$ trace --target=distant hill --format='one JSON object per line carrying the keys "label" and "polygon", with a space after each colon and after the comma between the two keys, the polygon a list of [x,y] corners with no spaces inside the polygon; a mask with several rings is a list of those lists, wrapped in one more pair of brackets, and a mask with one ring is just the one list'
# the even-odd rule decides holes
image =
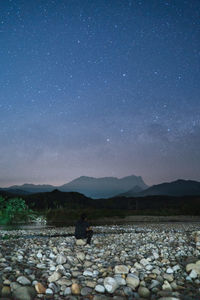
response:
{"label": "distant hill", "polygon": [[52,191],[56,188],[54,186],[50,185],[40,185],[28,184],[26,183],[22,185],[17,185],[11,186],[7,188],[3,188],[3,190],[11,192],[14,191],[22,191],[22,194],[27,193],[33,193],[48,192]]}
{"label": "distant hill", "polygon": [[[168,183],[164,183],[152,186],[136,194],[133,195],[139,197],[137,196],[144,197],[142,196],[160,195],[173,196],[177,196],[200,195],[200,182],[189,180],[182,180],[181,179]],[[128,194],[130,195],[128,196],[134,196],[132,195]]]}
{"label": "distant hill", "polygon": [[58,187],[59,189],[60,190],[65,192],[74,191],[81,193],[89,197],[96,198],[109,198],[114,196],[117,194],[125,192],[135,187],[135,186],[139,186],[142,190],[146,188],[147,188],[147,186],[144,182],[142,178],[143,177],[131,175],[133,176],[129,176],[119,179],[115,177],[110,177],[96,178],[83,176],[76,179],[67,184]]}
{"label": "distant hill", "polygon": [[118,195],[115,196],[118,197],[124,197],[122,196],[127,197],[133,197],[139,195],[137,194],[141,192],[145,189],[143,189],[139,186],[135,186],[134,188],[124,193],[122,193]]}
{"label": "distant hill", "polygon": [[44,185],[24,184],[20,186],[17,185],[2,189],[6,191],[12,192],[12,190],[22,190],[22,194],[27,193],[34,193],[51,192],[56,189],[57,189],[63,192],[78,192],[83,194],[88,197],[97,198],[108,198],[116,195],[117,194],[123,193],[137,186],[143,190],[148,187],[144,182],[141,176],[132,175],[119,179],[115,177],[110,177],[96,178],[84,176],[78,178],[70,182],[60,186]]}

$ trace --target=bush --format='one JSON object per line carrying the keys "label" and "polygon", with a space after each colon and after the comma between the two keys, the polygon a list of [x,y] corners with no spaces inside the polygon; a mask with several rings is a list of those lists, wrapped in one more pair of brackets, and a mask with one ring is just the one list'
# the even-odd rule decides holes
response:
{"label": "bush", "polygon": [[33,211],[29,209],[24,200],[25,199],[17,198],[6,199],[0,196],[0,224],[2,225],[6,224],[10,224],[23,221],[26,221],[33,218]]}

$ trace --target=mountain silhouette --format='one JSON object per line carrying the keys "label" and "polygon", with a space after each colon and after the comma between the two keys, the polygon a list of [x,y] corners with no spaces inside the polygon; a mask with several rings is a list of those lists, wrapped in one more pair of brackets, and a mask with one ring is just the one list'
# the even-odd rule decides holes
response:
{"label": "mountain silhouette", "polygon": [[133,195],[136,196],[142,196],[160,195],[173,196],[177,196],[200,195],[200,182],[189,180],[184,180],[180,179],[175,181],[167,183],[158,184],[148,188],[136,194]]}
{"label": "mountain silhouette", "polygon": [[84,176],[75,179],[70,182],[60,186],[46,185],[41,185],[27,184],[27,183],[20,186],[16,185],[3,189],[3,190],[11,192],[15,189],[15,191],[20,190],[24,193],[34,193],[51,192],[56,189],[63,192],[77,192],[83,194],[88,197],[95,198],[108,198],[127,191],[135,187],[135,186],[139,186],[142,190],[148,187],[144,182],[141,176],[132,175],[119,179],[115,177],[108,177],[96,178]]}

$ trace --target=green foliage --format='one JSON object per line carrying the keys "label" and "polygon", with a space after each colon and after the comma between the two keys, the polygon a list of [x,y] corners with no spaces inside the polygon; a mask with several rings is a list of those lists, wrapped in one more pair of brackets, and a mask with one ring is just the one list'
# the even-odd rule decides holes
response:
{"label": "green foliage", "polygon": [[21,198],[16,198],[6,199],[0,196],[0,223],[1,225],[10,224],[23,221],[27,221],[29,219],[33,218],[33,211],[29,209],[25,202],[25,200]]}

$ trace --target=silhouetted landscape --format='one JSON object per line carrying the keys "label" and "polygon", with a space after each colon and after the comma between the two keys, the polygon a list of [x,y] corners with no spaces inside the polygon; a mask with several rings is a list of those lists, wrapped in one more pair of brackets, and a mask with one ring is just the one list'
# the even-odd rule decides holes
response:
{"label": "silhouetted landscape", "polygon": [[[14,186],[0,190],[0,194],[7,199],[15,197],[19,197],[24,199],[29,208],[42,214],[46,217],[48,222],[54,222],[69,223],[78,217],[81,211],[86,211],[93,220],[106,217],[125,217],[131,215],[200,215],[200,183],[196,181],[186,180],[179,180],[169,183],[165,183],[146,188],[147,186],[141,177],[131,176],[120,179],[114,178],[104,178],[96,179],[83,176],[73,181],[58,188],[48,185],[35,185],[25,184],[21,186]],[[105,195],[105,198],[94,199],[76,191],[84,191],[94,196],[101,195]],[[134,186],[132,190],[108,198],[109,194],[128,189],[130,185]],[[68,192],[62,190],[70,189],[74,191]],[[94,187],[92,184],[94,181]]]}

